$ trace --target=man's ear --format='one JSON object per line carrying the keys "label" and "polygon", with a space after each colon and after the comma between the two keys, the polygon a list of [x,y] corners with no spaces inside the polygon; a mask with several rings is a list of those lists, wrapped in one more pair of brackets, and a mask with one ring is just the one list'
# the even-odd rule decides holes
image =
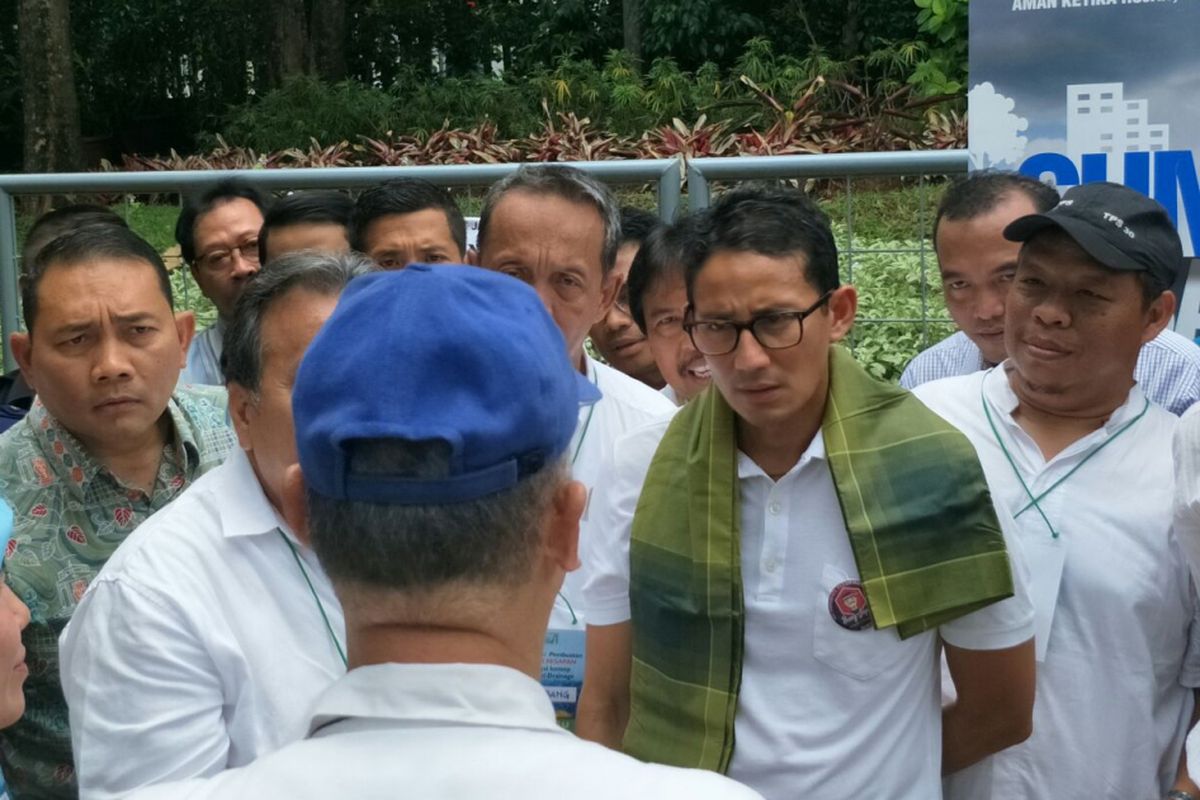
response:
{"label": "man's ear", "polygon": [[1177,305],[1177,301],[1173,291],[1168,290],[1163,292],[1151,303],[1147,313],[1147,322],[1142,335],[1142,344],[1149,342],[1158,336],[1173,320]]}
{"label": "man's ear", "polygon": [[21,373],[23,380],[37,393],[36,374],[32,364],[32,341],[30,333],[20,332],[15,332],[10,335],[10,346]]}
{"label": "man's ear", "polygon": [[227,385],[228,401],[228,412],[237,436],[241,448],[248,451],[252,449],[252,440],[250,436],[250,428],[253,416],[257,414],[257,406],[255,394],[238,383],[230,381]]}
{"label": "man's ear", "polygon": [[574,571],[581,566],[578,548],[580,519],[585,510],[589,497],[588,489],[580,481],[570,480],[562,483],[555,491],[551,505],[547,512],[544,533],[544,541],[546,549],[555,566],[566,572]]}
{"label": "man's ear", "polygon": [[614,269],[610,269],[602,278],[602,288],[601,305],[598,314],[592,321],[593,326],[603,320],[612,308],[623,280]]}
{"label": "man's ear", "polygon": [[828,302],[828,306],[830,313],[830,335],[831,341],[839,341],[848,334],[854,323],[857,310],[857,293],[855,287],[848,285],[842,285],[832,293]]}
{"label": "man's ear", "polygon": [[181,369],[187,366],[187,356],[189,348],[195,333],[195,317],[193,311],[181,311],[174,314],[174,322],[181,346]]}
{"label": "man's ear", "polygon": [[307,492],[300,465],[294,463],[286,469],[281,490],[281,514],[299,541],[311,550],[311,542],[308,525]]}

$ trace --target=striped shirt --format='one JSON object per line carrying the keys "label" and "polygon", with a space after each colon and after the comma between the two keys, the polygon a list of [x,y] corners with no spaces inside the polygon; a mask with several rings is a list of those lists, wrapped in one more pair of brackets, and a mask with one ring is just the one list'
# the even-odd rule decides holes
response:
{"label": "striped shirt", "polygon": [[[1182,335],[1169,330],[1165,330],[1142,347],[1133,376],[1149,400],[1177,415],[1181,414],[1200,398],[1200,347]],[[900,379],[900,386],[910,390],[922,384],[943,378],[968,374],[994,366],[984,361],[981,351],[961,330],[915,356],[905,369]]]}

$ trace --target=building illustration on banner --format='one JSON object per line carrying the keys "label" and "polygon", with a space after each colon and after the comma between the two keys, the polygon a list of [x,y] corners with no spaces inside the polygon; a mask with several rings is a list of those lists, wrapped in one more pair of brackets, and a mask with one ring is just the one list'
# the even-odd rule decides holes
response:
{"label": "building illustration on banner", "polygon": [[[1071,84],[1067,86],[1066,121],[1066,153],[1073,162],[1079,163],[1085,154],[1094,153],[1118,154],[1129,152],[1155,152],[1169,149],[1169,125],[1149,123],[1149,101],[1145,99],[1125,99],[1124,94],[1124,83]],[[1108,180],[1123,182],[1123,159],[1108,158]]]}

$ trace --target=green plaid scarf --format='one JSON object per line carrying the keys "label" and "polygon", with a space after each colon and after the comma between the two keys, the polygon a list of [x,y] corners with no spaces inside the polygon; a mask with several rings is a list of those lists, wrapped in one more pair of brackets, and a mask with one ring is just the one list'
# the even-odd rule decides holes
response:
{"label": "green plaid scarf", "polygon": [[[646,761],[726,772],[734,749],[734,722],[741,679],[744,621],[735,415],[715,387],[682,409],[669,426],[651,464],[634,517],[630,554],[630,591],[633,639],[630,720],[623,745],[628,753]],[[877,628],[896,627],[899,637],[908,638],[1012,595],[1013,588],[1006,548],[977,456],[968,440],[906,391],[871,378],[842,347],[832,347],[830,357],[830,385],[822,427],[827,455],[861,580]]]}

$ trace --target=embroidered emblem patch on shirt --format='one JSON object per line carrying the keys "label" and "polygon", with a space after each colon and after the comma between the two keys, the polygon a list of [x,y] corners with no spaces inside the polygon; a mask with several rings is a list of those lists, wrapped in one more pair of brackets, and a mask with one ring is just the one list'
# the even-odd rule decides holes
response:
{"label": "embroidered emblem patch on shirt", "polygon": [[845,581],[835,586],[829,596],[829,611],[834,621],[843,628],[855,631],[873,627],[873,620],[865,593],[859,581]]}

